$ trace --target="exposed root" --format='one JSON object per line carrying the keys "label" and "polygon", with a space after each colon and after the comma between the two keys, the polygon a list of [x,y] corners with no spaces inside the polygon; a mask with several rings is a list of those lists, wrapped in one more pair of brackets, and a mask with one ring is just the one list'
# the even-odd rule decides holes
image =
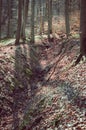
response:
{"label": "exposed root", "polygon": [[78,63],[79,65],[79,63],[81,60],[85,61],[86,60],[86,56],[85,56],[82,54],[80,54],[74,64],[75,67]]}
{"label": "exposed root", "polygon": [[75,67],[81,60],[83,55],[81,54],[80,54],[74,64]]}

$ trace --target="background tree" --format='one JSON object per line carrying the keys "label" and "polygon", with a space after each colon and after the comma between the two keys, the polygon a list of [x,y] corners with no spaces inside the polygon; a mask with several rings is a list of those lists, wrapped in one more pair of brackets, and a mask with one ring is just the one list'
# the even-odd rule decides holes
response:
{"label": "background tree", "polygon": [[21,37],[24,41],[26,38],[25,30],[26,26],[26,25],[28,14],[28,12],[29,0],[23,0],[22,13],[22,24],[21,33]]}
{"label": "background tree", "polygon": [[19,44],[20,37],[21,35],[21,31],[22,19],[22,0],[18,0],[18,24],[17,28],[16,39],[15,43],[16,45]]}
{"label": "background tree", "polygon": [[[46,34],[48,32],[48,37],[50,37],[50,35],[49,33],[52,32],[52,25],[54,30],[54,27],[56,31],[61,31],[59,30],[58,29],[58,25],[56,25],[57,21],[61,26],[60,22],[64,22],[65,18],[64,13],[65,3],[64,5],[65,0],[62,1],[58,0],[41,0],[35,1],[34,13],[34,17],[32,14],[33,7],[31,6],[32,0],[21,0],[23,1],[22,10],[22,20],[21,34],[21,38],[24,39],[25,39],[25,35],[31,37],[32,37],[31,34],[32,36],[31,32],[33,32],[31,28],[33,28],[32,24],[34,23],[30,21],[32,20],[30,19],[34,19],[35,23],[34,30],[37,30],[37,33],[35,32],[36,35],[45,31]],[[3,3],[2,8],[2,18],[0,20],[2,19],[2,36],[3,38],[8,36],[9,38],[9,35],[15,37],[15,36],[17,29],[18,18],[17,14],[18,10],[18,0],[17,1],[15,0],[14,1],[10,0],[1,0]],[[76,12],[78,12],[79,11],[80,1],[78,0],[69,0],[71,4],[71,12],[73,12],[73,7]],[[65,31],[65,25],[64,23],[62,30],[63,31]],[[71,25],[72,21],[71,19],[70,23],[70,27]],[[71,15],[74,15],[74,13],[71,13]],[[29,6],[29,10],[28,12],[28,8]],[[28,28],[25,29],[25,27],[26,27]],[[67,10],[69,9],[67,8],[66,8]],[[12,8],[7,8],[10,7]],[[53,17],[53,22],[52,20]],[[46,17],[45,15],[46,13]],[[47,23],[48,21],[48,25]],[[26,30],[26,33],[25,31]]]}
{"label": "background tree", "polygon": [[25,24],[25,28],[26,26],[26,25],[28,17],[28,12],[30,0],[26,0],[25,7],[25,20],[24,18]]}
{"label": "background tree", "polygon": [[43,10],[42,2],[43,1],[39,0],[39,7],[40,11],[39,9],[40,13],[40,34],[42,34],[43,28],[43,12],[42,8]]}
{"label": "background tree", "polygon": [[70,33],[70,28],[69,15],[69,0],[65,0],[65,20],[66,32],[67,38]]}
{"label": "background tree", "polygon": [[32,0],[31,3],[31,43],[34,43],[34,23],[35,11],[35,0]]}
{"label": "background tree", "polygon": [[21,1],[23,2],[22,7],[22,20],[21,33],[21,37],[24,41],[26,39],[25,36],[26,38],[25,33],[25,26],[26,25],[25,21],[26,23],[25,19],[25,15],[26,11],[25,13],[26,9],[25,11],[26,5],[26,0]]}
{"label": "background tree", "polygon": [[0,39],[1,37],[1,27],[2,15],[2,0],[0,0]]}
{"label": "background tree", "polygon": [[48,0],[48,39],[50,39],[50,34],[52,34],[52,0]]}
{"label": "background tree", "polygon": [[11,20],[10,22],[11,18],[11,0],[8,0],[8,21],[7,32],[7,36],[9,39],[10,35],[10,24]]}

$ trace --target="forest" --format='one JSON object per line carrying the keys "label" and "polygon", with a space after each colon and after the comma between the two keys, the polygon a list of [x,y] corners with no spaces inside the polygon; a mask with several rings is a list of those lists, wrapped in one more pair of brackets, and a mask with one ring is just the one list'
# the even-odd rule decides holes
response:
{"label": "forest", "polygon": [[0,0],[0,130],[86,130],[86,0]]}

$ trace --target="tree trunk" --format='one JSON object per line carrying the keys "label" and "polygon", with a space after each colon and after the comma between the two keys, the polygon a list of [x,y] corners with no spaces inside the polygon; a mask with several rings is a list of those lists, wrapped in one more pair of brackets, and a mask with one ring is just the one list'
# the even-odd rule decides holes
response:
{"label": "tree trunk", "polygon": [[28,10],[29,0],[23,0],[23,4],[22,15],[22,23],[21,36],[21,37],[24,41],[26,38],[25,30],[27,18],[28,16]]}
{"label": "tree trunk", "polygon": [[23,5],[22,10],[22,22],[21,33],[21,37],[24,41],[26,39],[25,32],[25,24],[26,26],[25,21],[25,10],[26,4],[26,0],[23,0],[23,4],[22,7]]}
{"label": "tree trunk", "polygon": [[25,24],[26,26],[28,16],[28,12],[29,4],[29,0],[26,0],[25,9]]}
{"label": "tree trunk", "polygon": [[22,0],[18,0],[18,24],[17,28],[16,39],[15,44],[18,45],[19,43],[21,33],[21,29],[22,19]]}
{"label": "tree trunk", "polygon": [[35,13],[34,10],[35,12],[35,0],[32,0],[31,3],[31,13],[32,11],[31,18],[31,43],[34,43],[34,19],[35,15],[34,17]]}
{"label": "tree trunk", "polygon": [[2,18],[1,20],[2,16],[2,0],[0,0],[0,39],[1,37],[1,23],[2,21],[1,22]]}
{"label": "tree trunk", "polygon": [[81,7],[80,20],[80,54],[76,61],[75,60],[75,65],[77,65],[79,63],[83,56],[85,56],[86,58],[86,0],[81,0]]}
{"label": "tree trunk", "polygon": [[10,25],[11,13],[11,0],[8,0],[8,22],[7,33],[7,37],[10,37]]}
{"label": "tree trunk", "polygon": [[48,38],[50,41],[50,34],[52,34],[52,0],[48,0]]}
{"label": "tree trunk", "polygon": [[70,30],[69,15],[69,0],[65,0],[65,20],[66,32],[67,38],[69,36]]}
{"label": "tree trunk", "polygon": [[42,34],[42,5],[41,0],[39,0],[39,7],[40,19],[40,34]]}
{"label": "tree trunk", "polygon": [[59,17],[60,14],[60,4],[59,6],[60,1],[58,0],[57,6],[58,8],[57,9],[57,13]]}
{"label": "tree trunk", "polygon": [[81,11],[80,24],[80,33],[81,31],[80,38],[81,43],[80,46],[80,50],[81,54],[86,56],[86,0],[81,0]]}

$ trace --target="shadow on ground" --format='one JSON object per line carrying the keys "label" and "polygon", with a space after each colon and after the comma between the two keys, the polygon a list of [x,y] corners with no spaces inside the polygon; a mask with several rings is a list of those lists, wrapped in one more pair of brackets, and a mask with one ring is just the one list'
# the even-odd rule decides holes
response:
{"label": "shadow on ground", "polygon": [[[22,113],[23,116],[24,112],[23,114],[22,111],[23,113],[26,106],[27,108],[27,101],[28,103],[30,99],[31,100],[33,101],[33,99],[36,94],[37,88],[38,90],[38,85],[37,85],[39,81],[42,81],[44,77],[43,78],[41,67],[38,59],[38,55],[36,51],[37,48],[33,46],[28,46],[28,48],[26,44],[22,45],[16,46],[15,55],[15,71],[14,78],[15,86],[13,90],[13,105],[12,109],[13,115],[13,124],[12,128],[15,130],[19,130],[20,123],[20,120],[24,119],[22,118],[24,117],[21,117],[21,114]],[[31,104],[30,102],[28,105],[28,109],[31,105]]]}
{"label": "shadow on ground", "polygon": [[[15,83],[14,84],[11,96],[12,100],[10,107],[12,116],[12,126],[10,126],[10,129],[16,130],[20,130],[20,126],[21,128],[21,130],[31,130],[41,123],[40,122],[42,119],[43,121],[43,116],[40,114],[43,109],[41,106],[45,104],[42,104],[50,97],[54,95],[55,93],[56,88],[57,90],[57,92],[61,92],[63,97],[67,96],[67,101],[76,106],[81,110],[83,109],[81,108],[85,108],[85,102],[86,100],[82,97],[81,97],[79,92],[78,90],[73,88],[72,83],[62,80],[59,77],[60,71],[58,70],[56,77],[53,79],[49,78],[49,80],[46,80],[46,76],[48,72],[49,73],[53,67],[53,64],[52,66],[48,66],[43,70],[41,66],[39,61],[39,57],[40,53],[39,53],[38,49],[41,49],[38,47],[33,45],[29,46],[30,45],[22,44],[24,45],[20,45],[16,46],[15,51],[15,62],[14,69],[15,67],[14,74],[14,78],[11,80]],[[38,91],[40,92],[44,87],[46,91],[47,90],[45,93],[39,93],[39,95],[37,95]],[[58,63],[59,65],[59,61],[62,60],[62,59],[64,55],[57,59],[56,68]],[[51,96],[52,90],[52,89],[54,90],[54,94],[52,95]],[[53,73],[54,75],[55,69],[54,67],[53,71],[54,69]],[[50,92],[49,94],[48,92],[48,88]],[[48,127],[47,125],[45,129]],[[42,126],[38,127],[41,128],[41,127]],[[46,103],[45,106],[46,108]],[[26,118],[27,120],[24,119]]]}

